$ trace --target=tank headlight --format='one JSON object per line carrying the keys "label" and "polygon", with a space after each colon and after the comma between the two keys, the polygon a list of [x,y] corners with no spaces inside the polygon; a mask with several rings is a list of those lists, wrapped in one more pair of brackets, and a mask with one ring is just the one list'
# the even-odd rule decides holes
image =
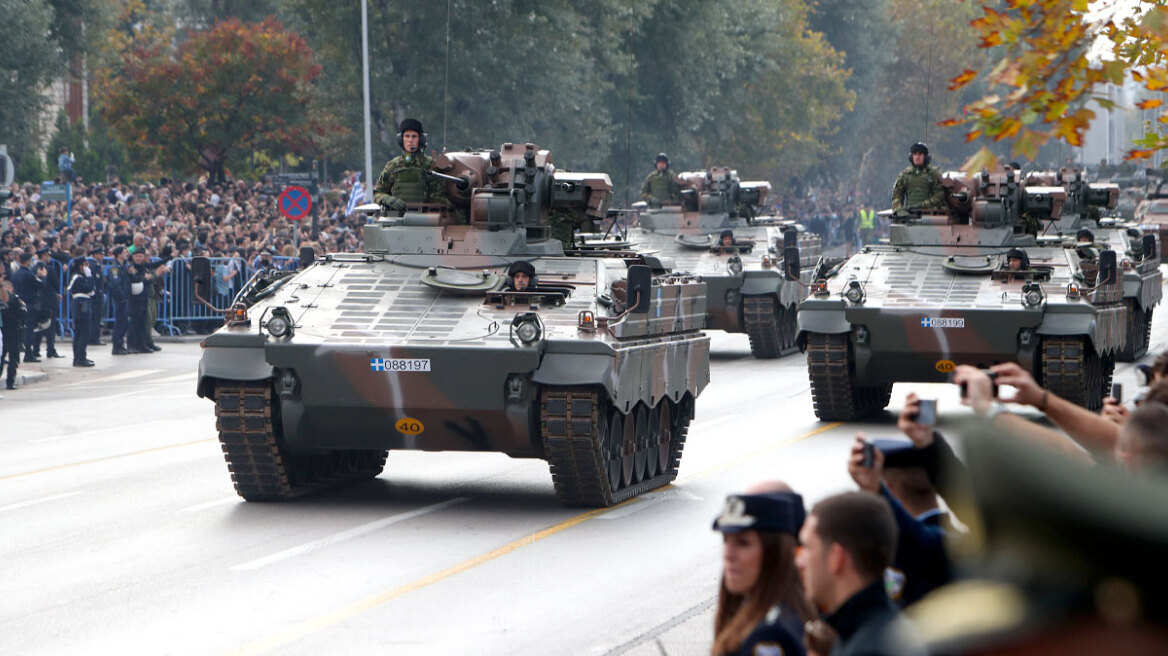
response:
{"label": "tank headlight", "polygon": [[850,302],[854,304],[859,304],[863,302],[865,298],[865,294],[862,286],[859,281],[854,280],[849,282],[847,289],[844,292],[844,297]]}
{"label": "tank headlight", "polygon": [[742,260],[739,256],[731,256],[727,263],[727,270],[733,275],[737,275],[741,274],[744,268]]}
{"label": "tank headlight", "polygon": [[293,322],[286,308],[282,307],[277,307],[272,309],[270,315],[265,323],[265,327],[271,336],[278,339],[286,338],[291,336],[293,332]]}
{"label": "tank headlight", "polygon": [[529,345],[539,340],[542,335],[542,325],[538,314],[530,312],[516,314],[511,323],[511,335],[513,343],[517,338],[520,343],[525,345]]}
{"label": "tank headlight", "polygon": [[1032,308],[1037,307],[1042,304],[1044,297],[1041,287],[1038,283],[1028,283],[1023,285],[1021,299],[1023,306],[1027,308]]}

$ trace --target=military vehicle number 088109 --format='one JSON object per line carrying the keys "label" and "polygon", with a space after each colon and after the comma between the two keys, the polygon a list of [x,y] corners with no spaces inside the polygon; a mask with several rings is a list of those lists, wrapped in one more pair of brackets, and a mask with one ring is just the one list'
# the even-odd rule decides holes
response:
{"label": "military vehicle number 088109", "polygon": [[402,372],[427,372],[431,371],[430,359],[415,359],[395,358],[389,359],[371,358],[371,371]]}

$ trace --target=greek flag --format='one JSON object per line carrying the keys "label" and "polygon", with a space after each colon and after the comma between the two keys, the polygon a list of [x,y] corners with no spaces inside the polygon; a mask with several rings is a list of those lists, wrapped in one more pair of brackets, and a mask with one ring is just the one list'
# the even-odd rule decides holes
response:
{"label": "greek flag", "polygon": [[354,175],[354,181],[350,197],[346,207],[345,216],[350,216],[355,210],[355,208],[365,202],[365,194],[363,186],[361,182],[361,173],[359,172]]}

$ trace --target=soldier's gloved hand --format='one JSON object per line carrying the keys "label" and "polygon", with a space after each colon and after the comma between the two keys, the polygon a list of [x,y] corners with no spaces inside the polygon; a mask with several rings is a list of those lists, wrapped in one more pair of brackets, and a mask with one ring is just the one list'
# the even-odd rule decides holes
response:
{"label": "soldier's gloved hand", "polygon": [[399,198],[395,197],[390,198],[382,204],[386,209],[401,212],[406,210],[406,203]]}

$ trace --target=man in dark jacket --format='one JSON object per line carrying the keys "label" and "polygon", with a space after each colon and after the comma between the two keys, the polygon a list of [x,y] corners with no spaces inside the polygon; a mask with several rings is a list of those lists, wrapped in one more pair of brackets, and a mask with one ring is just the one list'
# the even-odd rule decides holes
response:
{"label": "man in dark jacket", "polygon": [[[34,338],[39,310],[41,290],[44,285],[44,273],[38,276],[31,265],[31,255],[22,252],[19,258],[20,267],[13,275],[13,281],[16,294],[25,301],[26,308],[24,332],[25,362],[41,362],[34,348]],[[45,268],[39,267],[42,272]]]}
{"label": "man in dark jacket", "polygon": [[808,599],[825,615],[824,620],[839,635],[830,656],[881,655],[912,656],[923,652],[897,607],[889,598],[884,588],[884,571],[892,561],[896,546],[896,525],[890,508],[882,499],[870,494],[851,492],[826,498],[813,508],[799,534],[802,549],[796,559]]}

